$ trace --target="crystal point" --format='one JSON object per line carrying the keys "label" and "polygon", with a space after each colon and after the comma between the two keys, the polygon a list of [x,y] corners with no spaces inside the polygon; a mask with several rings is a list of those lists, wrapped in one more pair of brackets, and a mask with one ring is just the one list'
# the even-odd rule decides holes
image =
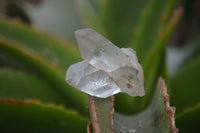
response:
{"label": "crystal point", "polygon": [[84,61],[71,65],[67,72],[66,77],[66,81],[71,85],[90,95],[102,98],[105,98],[120,92],[125,92],[132,96],[143,96],[145,93],[143,85],[143,73],[142,68],[139,63],[136,56],[136,52],[129,48],[124,48],[120,49],[108,40],[102,36],[92,29],[82,29],[76,31],[75,34],[78,45],[82,56],[85,61]]}

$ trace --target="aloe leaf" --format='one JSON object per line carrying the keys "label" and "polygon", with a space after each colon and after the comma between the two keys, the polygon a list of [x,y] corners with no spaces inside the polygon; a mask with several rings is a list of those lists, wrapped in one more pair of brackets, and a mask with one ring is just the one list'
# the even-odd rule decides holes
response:
{"label": "aloe leaf", "polygon": [[[200,58],[197,59],[192,61],[186,66],[182,69],[181,69],[172,77],[170,82],[171,82],[172,99],[172,104],[177,107],[177,113],[179,113],[185,109],[185,108],[192,107],[198,103],[199,103],[200,99],[199,94],[200,93],[199,86],[200,62]],[[190,97],[188,100],[187,97]]]}
{"label": "aloe leaf", "polygon": [[[9,55],[13,58],[17,58],[19,61],[23,62],[25,66],[31,68],[30,74],[32,72],[33,72],[39,76],[50,85],[59,93],[61,97],[65,97],[67,104],[68,102],[67,107],[69,107],[77,109],[82,113],[84,114],[88,114],[86,108],[88,104],[86,95],[76,89],[75,89],[71,87],[65,82],[63,73],[55,66],[51,64],[46,60],[39,54],[32,51],[26,47],[23,46],[17,43],[1,38],[0,41],[0,49]],[[13,59],[8,59],[11,60]]]}
{"label": "aloe leaf", "polygon": [[164,0],[151,0],[147,6],[144,11],[144,15],[142,17],[137,28],[134,36],[134,40],[131,42],[131,46],[136,50],[139,61],[142,63],[149,52],[154,45],[158,35],[158,33],[161,27],[162,18],[167,4],[168,3]]}
{"label": "aloe leaf", "polygon": [[[159,68],[158,66],[163,64],[162,60],[166,58],[161,58],[162,54],[163,55],[166,43],[170,36],[174,30],[180,19],[183,13],[183,9],[182,8],[178,8],[180,9],[175,10],[173,15],[166,28],[162,29],[163,31],[159,34],[161,34],[159,39],[156,42],[154,46],[150,52],[149,53],[147,58],[145,59],[143,67],[144,70],[145,80],[150,81],[150,79],[158,80],[157,79],[157,77],[159,77],[155,75],[160,73],[159,72],[157,69]],[[151,89],[152,88],[154,83],[150,82],[145,82],[145,88]]]}
{"label": "aloe leaf", "polygon": [[[116,94],[115,97],[115,103],[114,107],[115,105],[115,110],[122,113],[126,114],[130,114],[128,115],[136,113],[138,110],[136,106],[134,106],[134,102],[135,102],[137,101],[133,101],[133,97],[130,96],[130,95],[123,93],[118,93],[120,94]],[[125,103],[127,104],[124,104]]]}
{"label": "aloe leaf", "polygon": [[175,119],[174,117],[175,113],[175,109],[174,107],[170,107],[169,101],[169,97],[167,93],[167,88],[165,84],[163,79],[160,78],[154,95],[150,105],[147,109],[140,113],[132,116],[128,116],[116,113],[114,115],[114,127],[115,133],[132,133],[136,132],[147,133],[176,133],[179,131],[178,130],[175,125]]}
{"label": "aloe leaf", "polygon": [[102,11],[102,23],[104,27],[106,30],[107,37],[115,44],[121,47],[129,46],[128,45],[132,38],[133,31],[136,30],[136,26],[138,25],[141,15],[142,17],[142,12],[143,12],[148,2],[147,0],[133,1],[135,0],[122,0],[124,1],[118,0],[107,0],[104,5],[104,7]]}
{"label": "aloe leaf", "polygon": [[199,123],[200,115],[200,106],[198,103],[198,105],[192,108],[189,108],[185,110],[176,117],[176,122],[178,129],[179,127],[180,133],[191,133],[189,132],[195,133],[199,133],[200,129]]}
{"label": "aloe leaf", "polygon": [[67,102],[64,97],[61,97],[60,95],[52,86],[36,75],[24,72],[25,71],[17,71],[13,69],[0,69],[0,97],[3,98],[19,98],[24,100],[27,99],[39,99],[43,101],[44,102],[53,102],[61,104],[66,104]]}
{"label": "aloe leaf", "polygon": [[[89,101],[90,105],[89,110],[90,108],[90,114],[93,128],[95,133],[114,133],[114,127],[113,129],[114,122],[113,124],[114,107],[114,96],[109,97],[104,99],[105,98],[99,98],[91,96],[89,96]],[[90,131],[90,129],[87,130]],[[88,126],[90,126],[89,124]]]}
{"label": "aloe leaf", "polygon": [[[150,92],[153,93],[152,89],[156,87],[155,86],[158,76],[163,72],[165,73],[164,76],[166,76],[166,70],[164,70],[165,66],[162,64],[165,64],[165,56],[164,47],[158,49],[161,51],[156,50],[157,45],[161,46],[166,44],[166,42],[173,30],[169,31],[169,29],[176,26],[176,24],[170,26],[170,22],[176,18],[171,18],[174,7],[176,0],[169,1],[161,0],[141,1],[135,2],[137,1],[123,1],[123,2],[111,0],[107,2],[105,10],[105,15],[103,19],[104,25],[108,27],[104,28],[107,30],[108,36],[113,42],[119,45],[126,44],[128,43],[130,47],[137,51],[137,56],[142,65],[144,70],[145,84],[145,88],[147,92],[147,97],[151,97],[152,96],[148,96]],[[140,100],[143,98],[128,98],[126,94],[121,94],[116,96],[116,103],[122,103],[119,101],[123,101],[129,104],[127,106],[123,104],[116,104],[116,110],[125,113],[129,114],[137,112],[143,110],[147,105],[146,100]],[[154,53],[153,58],[149,59],[149,56],[152,56],[152,53]],[[156,54],[160,55],[154,58],[154,55],[158,55]],[[140,16],[141,12],[143,12],[142,16]],[[122,42],[126,40],[128,42]],[[128,46],[127,44],[122,46]],[[134,29],[134,34],[132,33]],[[125,24],[122,22],[125,21]]]}
{"label": "aloe leaf", "polygon": [[88,119],[85,118],[73,111],[69,111],[61,107],[53,105],[46,105],[34,100],[28,100],[22,101],[14,99],[0,99],[0,132],[8,133],[9,132],[14,132],[27,133],[25,132],[34,133],[42,133],[46,132],[53,133],[57,132],[62,133],[67,132],[76,133],[80,133],[84,132],[86,133],[86,128]]}
{"label": "aloe leaf", "polygon": [[[161,33],[160,37],[156,42],[154,45],[154,46],[150,52],[147,57],[144,61],[143,65],[144,75],[144,85],[146,94],[144,97],[140,98],[141,97],[136,97],[132,98],[133,100],[132,108],[134,108],[133,113],[139,112],[146,108],[148,104],[149,104],[155,89],[154,89],[159,75],[163,74],[162,75],[168,81],[167,77],[168,77],[165,64],[165,46],[168,39],[179,21],[183,12],[184,11],[180,8],[181,9],[176,10],[173,15],[170,21],[168,22],[166,27],[164,26],[163,25],[163,30]],[[120,98],[119,100],[117,96],[116,98],[116,101],[120,101]],[[125,112],[121,109],[120,110],[121,112]],[[120,107],[123,105],[117,105]],[[126,100],[129,101],[131,100]]]}
{"label": "aloe leaf", "polygon": [[17,43],[28,48],[44,57],[51,64],[57,65],[64,73],[70,65],[76,62],[81,60],[80,56],[76,48],[68,43],[64,43],[53,37],[40,33],[34,29],[34,28],[21,23],[22,22],[16,21],[18,20],[12,21],[6,20],[5,18],[1,18],[0,21],[0,36]]}

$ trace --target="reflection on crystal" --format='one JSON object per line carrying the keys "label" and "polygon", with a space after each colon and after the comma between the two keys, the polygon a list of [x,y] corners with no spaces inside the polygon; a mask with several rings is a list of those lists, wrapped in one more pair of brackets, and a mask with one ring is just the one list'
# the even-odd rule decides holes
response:
{"label": "reflection on crystal", "polygon": [[95,97],[105,98],[115,94],[119,92],[123,92],[127,93],[132,96],[142,96],[145,94],[143,86],[143,72],[141,67],[137,59],[135,51],[129,48],[123,48],[121,49],[117,47],[105,38],[93,30],[91,29],[82,29],[75,32],[76,37],[80,51],[82,56],[85,61],[84,61],[71,65],[67,72],[66,77],[66,81],[71,85],[90,95],[97,96]]}

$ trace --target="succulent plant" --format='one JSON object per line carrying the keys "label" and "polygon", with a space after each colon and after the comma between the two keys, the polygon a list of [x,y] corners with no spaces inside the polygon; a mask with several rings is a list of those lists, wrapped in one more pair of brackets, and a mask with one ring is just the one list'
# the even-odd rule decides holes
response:
{"label": "succulent plant", "polygon": [[198,38],[192,43],[196,46],[191,54],[185,61],[182,68],[172,75],[169,75],[166,66],[166,44],[180,20],[183,14],[183,8],[177,6],[177,0],[143,0],[139,1],[129,0],[105,0],[101,1],[97,0],[80,0],[76,2],[82,22],[85,28],[92,28],[104,36],[119,47],[129,47],[135,50],[139,61],[144,71],[144,82],[145,96],[141,97],[133,97],[126,94],[122,93],[106,98],[99,98],[87,95],[65,83],[65,74],[70,65],[77,62],[82,61],[80,54],[76,46],[69,42],[62,41],[47,34],[41,33],[29,25],[16,19],[1,16],[0,21],[0,132],[6,133],[13,132],[42,132],[56,132],[60,133],[64,132],[79,133],[85,132],[126,133],[176,133],[179,131],[181,133],[199,132],[200,107],[198,103],[200,101],[198,84],[200,71],[199,48]]}

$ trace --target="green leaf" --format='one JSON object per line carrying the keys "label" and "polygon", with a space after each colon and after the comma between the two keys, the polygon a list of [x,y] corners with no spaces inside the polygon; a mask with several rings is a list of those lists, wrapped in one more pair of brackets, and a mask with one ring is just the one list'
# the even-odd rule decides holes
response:
{"label": "green leaf", "polygon": [[178,113],[184,110],[185,108],[192,107],[198,103],[200,102],[199,92],[200,94],[199,86],[200,64],[200,58],[198,58],[190,63],[182,69],[177,72],[171,79],[171,86],[172,95],[171,97],[172,103],[177,109],[177,113]]}
{"label": "green leaf", "polygon": [[91,96],[89,96],[90,110],[90,114],[93,127],[95,133],[114,133],[113,124],[114,106],[114,96],[113,96],[106,98],[99,98]]}
{"label": "green leaf", "polygon": [[114,115],[114,125],[115,133],[128,133],[132,132],[132,133],[136,132],[143,133],[177,133],[178,131],[176,128],[174,119],[175,112],[175,108],[169,106],[169,97],[167,93],[167,88],[163,80],[160,78],[154,95],[150,105],[147,109],[140,113],[132,116],[128,116],[116,113]]}
{"label": "green leaf", "polygon": [[128,44],[132,39],[132,34],[135,29],[136,31],[136,26],[137,26],[142,15],[142,13],[148,2],[148,0],[142,0],[138,1],[134,0],[122,0],[124,1],[118,0],[107,0],[104,5],[104,7],[102,11],[102,23],[106,30],[107,37],[115,44],[121,47],[123,46],[124,47],[128,45]]}
{"label": "green leaf", "polygon": [[185,110],[180,114],[176,117],[176,122],[178,129],[179,127],[180,133],[199,133],[200,129],[199,123],[200,115],[200,106],[198,103],[198,105],[192,108],[187,109]]}
{"label": "green leaf", "polygon": [[45,133],[43,132],[53,133],[57,132],[60,133],[64,133],[68,132],[73,133],[80,133],[84,132],[86,133],[87,119],[81,116],[75,112],[73,111],[69,111],[63,108],[64,107],[60,107],[53,105],[45,105],[33,100],[27,100],[23,101],[11,99],[0,99],[0,132],[8,133],[8,132],[33,133]]}
{"label": "green leaf", "polygon": [[0,18],[0,36],[17,43],[28,48],[44,57],[45,59],[49,61],[49,64],[57,65],[64,73],[71,64],[81,60],[78,52],[76,48],[68,43],[64,43],[53,37],[40,33],[31,27],[24,24],[16,20],[14,21],[10,21],[3,18]]}
{"label": "green leaf", "polygon": [[[154,45],[154,46],[150,52],[147,57],[144,61],[143,65],[144,75],[144,86],[146,94],[143,99],[139,98],[137,98],[135,103],[135,107],[139,107],[138,108],[139,111],[144,109],[149,103],[149,102],[152,97],[154,91],[154,87],[158,78],[162,73],[163,75],[161,76],[166,76],[166,77],[163,78],[167,78],[167,74],[166,70],[165,61],[165,46],[167,42],[167,41],[174,30],[180,19],[183,13],[183,9],[182,8],[178,8],[180,9],[175,10],[171,19],[161,33],[160,37],[156,42]],[[136,102],[139,101],[141,102]],[[140,99],[142,100],[139,100]]]}
{"label": "green leaf", "polygon": [[[115,103],[114,107],[115,105],[115,110],[121,113],[127,114],[131,115],[129,114],[133,114],[137,111],[137,107],[135,106],[134,105],[133,97],[127,94],[123,93],[119,93],[115,95]],[[125,103],[127,104],[124,104]]]}
{"label": "green leaf", "polygon": [[[170,17],[171,13],[173,10],[176,0],[171,0],[166,2],[165,0],[149,0],[151,1],[143,0],[138,1],[128,0],[121,1],[119,0],[109,0],[107,1],[106,1],[104,5],[105,5],[102,15],[102,22],[104,27],[105,27],[108,37],[111,41],[119,46],[123,47],[129,45],[131,41],[131,45],[132,47],[134,43],[134,48],[141,46],[145,46],[141,52],[145,53],[147,48],[151,48],[151,44],[152,44],[156,37],[159,25],[161,25],[161,22],[167,22]],[[135,33],[134,35],[133,37],[133,33]],[[164,11],[164,16],[163,14]]]}
{"label": "green leaf", "polygon": [[7,61],[13,60],[13,58],[18,60],[23,63],[26,67],[31,68],[31,71],[29,70],[30,73],[34,73],[38,75],[60,94],[61,97],[64,97],[67,103],[67,107],[75,109],[77,109],[83,114],[88,114],[86,107],[87,107],[88,103],[87,96],[78,90],[69,86],[65,81],[64,75],[62,71],[61,73],[58,68],[54,65],[51,64],[46,60],[39,54],[32,51],[26,47],[8,40],[1,38],[0,41],[0,48],[5,54],[12,58]]}
{"label": "green leaf", "polygon": [[65,98],[60,96],[59,92],[57,92],[55,88],[52,87],[52,86],[36,75],[34,74],[26,73],[23,71],[18,71],[10,69],[0,69],[0,97],[3,98],[11,98],[29,99],[39,99],[45,102],[53,102],[61,104],[69,104],[66,100],[65,102]]}
{"label": "green leaf", "polygon": [[139,24],[137,27],[134,37],[133,41],[131,42],[131,46],[136,50],[138,59],[142,63],[149,52],[153,47],[158,37],[159,32],[161,27],[162,18],[165,12],[164,12],[167,4],[169,4],[164,0],[151,0],[148,4],[144,11],[144,14],[140,20]]}
{"label": "green leaf", "polygon": [[[146,95],[147,98],[138,98],[140,97],[132,98],[124,94],[116,95],[116,103],[120,103],[115,105],[116,109],[121,112],[129,114],[133,113],[138,112],[145,108],[149,102],[151,97],[149,93],[153,93],[153,90],[155,87],[158,76],[163,72],[164,76],[168,75],[165,69],[165,54],[164,47],[168,39],[177,23],[179,19],[172,18],[172,13],[176,0],[167,1],[163,0],[139,1],[132,1],[128,0],[124,1],[117,1],[111,0],[107,2],[105,10],[105,16],[103,16],[103,23],[110,39],[115,43],[121,46],[128,43],[137,53],[137,56],[143,67],[144,71]],[[129,103],[126,106],[123,102]],[[135,33],[132,35],[133,29]],[[139,15],[143,12],[142,16]]]}

